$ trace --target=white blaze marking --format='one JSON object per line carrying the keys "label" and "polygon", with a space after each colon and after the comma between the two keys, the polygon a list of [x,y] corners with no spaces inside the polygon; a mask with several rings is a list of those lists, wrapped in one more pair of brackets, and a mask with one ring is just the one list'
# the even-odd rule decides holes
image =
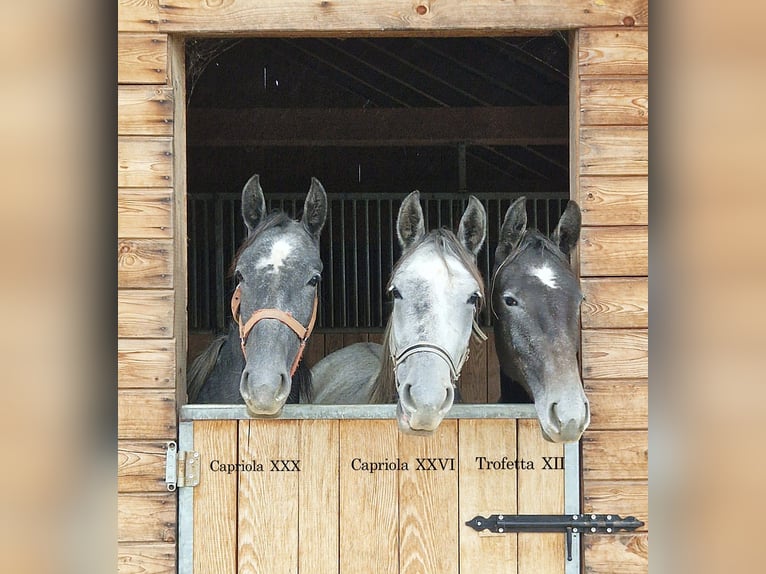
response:
{"label": "white blaze marking", "polygon": [[542,283],[551,288],[558,288],[558,285],[556,283],[556,276],[553,270],[548,266],[546,265],[532,270],[532,274],[539,279]]}
{"label": "white blaze marking", "polygon": [[256,269],[261,269],[265,267],[273,267],[273,271],[278,271],[281,267],[292,250],[291,244],[286,239],[279,239],[273,245],[270,255],[259,260],[256,264]]}

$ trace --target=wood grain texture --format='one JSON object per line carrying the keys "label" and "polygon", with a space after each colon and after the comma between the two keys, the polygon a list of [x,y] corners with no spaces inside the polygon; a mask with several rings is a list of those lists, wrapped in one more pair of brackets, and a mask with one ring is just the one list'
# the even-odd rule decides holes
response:
{"label": "wood grain texture", "polygon": [[648,379],[648,330],[622,330],[610,329],[608,330],[582,330],[582,371],[584,379]]}
{"label": "wood grain texture", "polygon": [[176,432],[176,412],[175,393],[171,391],[137,390],[118,390],[118,439],[152,439],[175,440]]}
{"label": "wood grain texture", "polygon": [[480,0],[467,4],[458,0],[427,2],[359,0],[353,3],[337,2],[308,3],[297,0],[237,0],[203,3],[193,0],[167,0],[160,5],[160,30],[170,32],[253,32],[268,34],[313,31],[326,34],[356,32],[381,35],[402,31],[416,31],[429,35],[449,33],[453,35],[505,30],[554,30],[590,26],[621,26],[631,21],[638,25],[648,23],[648,0],[621,0],[614,2],[594,2],[583,0],[568,0],[560,2],[503,2],[499,0]]}
{"label": "wood grain texture", "polygon": [[325,344],[325,337],[324,333],[318,333],[314,332],[311,336],[307,344],[302,361],[310,368],[314,366],[320,360],[325,356],[324,350]]}
{"label": "wood grain texture", "polygon": [[648,227],[638,226],[636,227],[582,227],[579,245],[580,255],[580,273],[582,277],[595,276],[648,276]]}
{"label": "wood grain texture", "polygon": [[648,429],[648,381],[644,379],[615,381],[586,379],[584,383],[586,395],[590,401],[591,419],[589,430]]}
{"label": "wood grain texture", "polygon": [[[399,473],[399,572],[459,574],[458,518],[458,437],[456,420],[444,420],[430,437],[399,435],[399,455],[402,459],[414,462],[414,467],[409,471]],[[417,459],[431,459],[423,464],[423,469],[418,469]],[[438,459],[431,465],[432,459]]]}
{"label": "wood grain texture", "polygon": [[145,441],[119,440],[118,445],[118,465],[117,470],[118,492],[167,492],[165,481],[165,466],[167,447],[167,441]]}
{"label": "wood grain texture", "polygon": [[173,135],[173,118],[174,106],[172,89],[164,87],[146,86],[124,86],[119,86],[117,114],[118,135]]}
{"label": "wood grain texture", "polygon": [[622,126],[632,125],[648,125],[649,115],[648,78],[637,79],[590,78],[581,80],[580,97],[581,126],[604,125]]}
{"label": "wood grain texture", "polygon": [[153,340],[149,339],[118,339],[118,345],[117,364],[118,368],[118,388],[146,388],[173,389],[175,378],[174,374],[175,354],[174,343],[172,339]]}
{"label": "wood grain texture", "polygon": [[487,516],[492,514],[517,513],[517,471],[480,469],[477,457],[485,456],[495,459],[505,456],[510,460],[517,459],[517,434],[515,421],[463,419],[459,421],[459,473],[460,571],[493,574],[516,572],[517,564],[517,536],[491,533],[487,531],[477,532],[463,524],[477,515]]}
{"label": "wood grain texture", "polygon": [[138,33],[122,32],[118,34],[117,46],[118,50],[118,84],[165,84],[168,79],[167,34]]}
{"label": "wood grain texture", "polygon": [[648,128],[643,126],[613,127],[593,126],[595,127],[581,127],[579,138],[579,174],[584,175],[648,175]]}
{"label": "wood grain texture", "polygon": [[648,480],[648,432],[631,430],[601,431],[595,431],[587,430],[581,440],[582,448],[582,475],[584,480]]}
{"label": "wood grain texture", "polygon": [[648,176],[628,176],[624,177],[600,176],[584,176],[579,179],[579,192],[578,199],[582,213],[582,225],[587,226],[644,225],[648,225]]}
{"label": "wood grain texture", "polygon": [[158,136],[152,137],[130,136],[118,136],[118,186],[123,187],[135,187],[139,188],[154,187],[166,188],[173,186],[173,138]]}
{"label": "wood grain texture", "polygon": [[195,574],[213,574],[221,572],[235,572],[237,565],[237,550],[236,529],[237,525],[238,473],[216,472],[210,467],[214,460],[224,464],[241,462],[238,456],[238,436],[237,421],[195,421],[193,430],[194,450],[200,454],[200,483],[194,488],[193,509],[193,564]]}
{"label": "wood grain texture", "polygon": [[174,574],[176,570],[176,549],[175,544],[165,543],[136,544],[126,543],[121,543],[118,548],[117,557],[117,574]]}
{"label": "wood grain texture", "polygon": [[621,574],[645,574],[649,572],[648,555],[648,533],[640,533],[636,534],[604,535],[590,535],[585,537],[584,550],[585,574],[613,574],[617,571]]}
{"label": "wood grain texture", "polygon": [[117,527],[118,541],[123,542],[166,542],[173,543],[176,539],[176,498],[174,493],[155,494],[151,493],[124,493],[118,495],[117,505],[118,513]]}
{"label": "wood grain texture", "polygon": [[578,61],[579,63],[579,73],[583,75],[646,75],[648,71],[648,29],[638,29],[580,30],[580,36]]}
{"label": "wood grain texture", "polygon": [[158,32],[159,16],[159,0],[118,0],[118,31]]}
{"label": "wood grain texture", "polygon": [[364,461],[396,461],[398,454],[398,432],[396,422],[391,420],[379,421],[346,420],[340,422],[340,516],[353,516],[355,520],[342,520],[340,526],[340,572],[363,572],[371,574],[386,574],[399,571],[398,549],[399,545],[398,480],[396,471],[380,471],[372,473],[353,469],[351,465],[354,458],[359,458]]}
{"label": "wood grain texture", "polygon": [[460,380],[460,393],[464,403],[487,403],[487,342],[479,342],[472,336],[469,342],[469,357],[462,369]]}
{"label": "wood grain texture", "polygon": [[135,189],[127,188],[118,190],[118,238],[170,238],[173,234],[173,228],[172,189]]}
{"label": "wood grain texture", "polygon": [[169,290],[126,290],[120,289],[117,296],[118,324],[118,338],[173,338],[173,314],[174,292]]}
{"label": "wood grain texture", "polygon": [[118,288],[131,288],[135,289],[148,288],[173,288],[173,256],[174,252],[172,239],[122,239],[118,241],[117,254]]}
{"label": "wood grain texture", "polygon": [[244,461],[261,461],[265,468],[263,472],[243,472],[239,473],[238,560],[237,572],[243,574],[292,574],[298,570],[298,506],[299,472],[271,471],[271,460],[299,460],[299,421],[286,420],[260,421],[255,419],[239,421],[239,460]]}
{"label": "wood grain texture", "polygon": [[[538,420],[518,420],[518,459],[535,461],[535,470],[521,470],[517,472],[518,488],[518,514],[562,514],[564,510],[564,470],[544,470],[543,457],[564,457],[563,445],[549,442],[543,438]],[[565,564],[561,557],[566,555],[564,535],[556,533],[519,533],[518,538],[518,572],[544,572],[548,574],[564,574]]]}
{"label": "wood grain texture", "polygon": [[335,420],[300,420],[300,450],[301,470],[299,478],[299,556],[298,571],[316,574],[338,574],[339,536],[339,458],[339,422]]}
{"label": "wood grain texture", "polygon": [[590,480],[583,483],[583,512],[604,514],[615,513],[623,517],[634,516],[646,524],[636,531],[648,531],[649,525],[648,510],[649,506],[648,495],[648,481],[594,481]]}
{"label": "wood grain texture", "polygon": [[586,329],[601,328],[648,328],[648,278],[582,278],[581,283],[581,288],[585,298],[581,307],[582,327]]}
{"label": "wood grain texture", "polygon": [[335,332],[331,333],[327,333],[325,336],[325,356],[330,354],[335,351],[343,348],[343,334]]}

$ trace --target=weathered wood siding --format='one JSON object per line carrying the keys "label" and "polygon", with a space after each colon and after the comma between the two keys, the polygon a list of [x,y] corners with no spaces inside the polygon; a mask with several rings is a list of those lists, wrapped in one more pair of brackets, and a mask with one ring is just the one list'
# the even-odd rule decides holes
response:
{"label": "weathered wood siding", "polygon": [[647,523],[639,533],[613,536],[585,536],[584,572],[648,572],[648,146],[648,27],[629,28],[582,29],[573,34],[571,66],[572,96],[570,111],[572,138],[571,168],[572,194],[583,208],[583,229],[578,256],[578,267],[586,297],[582,311],[582,366],[584,382],[591,403],[592,423],[582,440],[583,512],[614,512],[634,515]]}
{"label": "weathered wood siding", "polygon": [[[185,186],[183,122],[183,56],[173,32],[260,35],[293,34],[428,35],[485,34],[580,28],[573,37],[571,122],[572,194],[583,206],[584,235],[578,264],[588,298],[583,311],[583,370],[592,401],[593,424],[584,441],[584,511],[623,510],[646,520],[647,268],[648,0],[533,2],[504,2],[500,0],[423,2],[366,0],[356,3],[241,0],[214,4],[187,0],[118,0],[118,221],[120,276],[118,299],[119,327],[118,572],[170,573],[176,570],[176,497],[164,491],[162,445],[177,436],[175,413],[182,393],[186,351],[185,282]],[[648,532],[628,535],[586,538],[585,572],[647,572]],[[469,399],[493,401],[500,395],[492,344],[474,352],[466,369],[486,369],[486,383],[466,390]],[[322,341],[326,348],[346,344],[329,335]],[[230,559],[232,550],[221,546],[221,560]],[[471,556],[469,548],[461,548],[461,558]]]}

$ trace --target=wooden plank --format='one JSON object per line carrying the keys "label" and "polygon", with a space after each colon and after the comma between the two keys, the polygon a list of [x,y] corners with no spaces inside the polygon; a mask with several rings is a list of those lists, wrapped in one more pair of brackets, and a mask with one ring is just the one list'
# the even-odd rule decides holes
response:
{"label": "wooden plank", "polygon": [[648,432],[632,430],[618,431],[595,431],[587,430],[581,439],[582,449],[582,475],[584,480],[648,480]]}
{"label": "wooden plank", "polygon": [[119,189],[117,202],[118,210],[118,238],[169,238],[173,236],[173,228],[172,189]]}
{"label": "wooden plank", "polygon": [[165,188],[173,186],[173,140],[169,137],[118,136],[118,186],[123,187],[158,187]]}
{"label": "wooden plank", "polygon": [[579,245],[580,251],[580,275],[584,277],[591,276],[648,276],[648,227],[639,226],[637,227],[582,227]]}
{"label": "wooden plank", "polygon": [[118,135],[173,135],[173,116],[174,106],[172,89],[164,87],[144,86],[120,86],[118,90]]}
{"label": "wooden plank", "polygon": [[122,32],[126,31],[151,32],[158,32],[159,16],[158,0],[118,0],[118,31]]}
{"label": "wooden plank", "polygon": [[145,441],[119,440],[118,445],[118,492],[167,492],[165,481],[165,466],[167,446],[167,441]]}
{"label": "wooden plank", "polygon": [[607,513],[618,514],[623,517],[634,516],[645,523],[638,531],[648,531],[649,527],[648,508],[648,483],[644,481],[594,481],[590,480],[583,483],[583,512],[588,513],[609,514]]}
{"label": "wooden plank", "polygon": [[609,127],[596,126],[580,128],[579,145],[579,173],[583,175],[648,175],[648,128],[643,126]]}
{"label": "wooden plank", "polygon": [[487,356],[487,403],[495,403],[499,402],[501,394],[500,385],[500,367],[495,344],[495,335],[494,330],[486,332],[488,339],[486,344]]}
{"label": "wooden plank", "polygon": [[172,338],[174,292],[167,290],[118,290],[118,338]]}
{"label": "wooden plank", "polygon": [[167,58],[167,34],[129,33],[123,32],[118,34],[118,84],[164,84],[168,81]]}
{"label": "wooden plank", "polygon": [[194,488],[193,507],[193,565],[195,574],[213,574],[221,572],[235,572],[237,564],[237,539],[236,535],[237,523],[238,472],[220,471],[221,465],[235,464],[249,461],[238,457],[238,436],[237,421],[195,421],[193,430],[194,450],[200,454],[200,483]]}
{"label": "wooden plank", "polygon": [[[241,574],[257,574],[267,572],[271,574],[292,574],[298,570],[298,506],[299,472],[284,470],[279,461],[299,461],[300,421],[290,420],[261,421],[257,420],[244,420],[239,422],[239,461],[263,463],[263,471],[239,472],[238,554],[238,565],[236,571]],[[277,461],[277,470],[273,470],[273,461]]]}
{"label": "wooden plank", "polygon": [[300,470],[298,499],[300,505],[299,512],[299,555],[298,572],[312,572],[312,574],[338,574],[339,538],[339,483],[338,479],[339,463],[339,421],[311,420],[300,421]]}
{"label": "wooden plank", "polygon": [[176,494],[167,492],[163,494],[143,493],[128,493],[118,494],[117,504],[118,514],[117,526],[118,540],[122,542],[165,542],[174,543],[176,539]]}
{"label": "wooden plank", "polygon": [[648,429],[648,381],[644,379],[615,381],[586,379],[584,383],[586,395],[590,401],[591,419],[589,430]]}
{"label": "wooden plank", "polygon": [[171,391],[135,390],[118,390],[118,439],[159,439],[174,440],[176,435],[176,412],[175,393]]}
{"label": "wooden plank", "polygon": [[357,343],[362,342],[368,342],[368,337],[367,333],[361,332],[347,332],[342,334],[344,347]]}
{"label": "wooden plank", "polygon": [[[543,438],[538,420],[518,420],[518,459],[535,462],[535,470],[521,470],[517,472],[518,482],[518,514],[562,514],[564,510],[564,478],[563,463],[558,470],[545,469],[543,457],[560,457],[563,462],[564,450],[562,444],[548,442]],[[564,534],[555,533],[519,533],[518,538],[518,572],[544,572],[548,574],[564,574],[566,561],[561,558],[566,555]]]}
{"label": "wooden plank", "polygon": [[582,327],[586,329],[597,328],[637,328],[648,327],[648,278],[582,278],[581,283],[581,288],[585,298],[581,307]]}
{"label": "wooden plank", "polygon": [[488,533],[488,531],[476,532],[463,524],[478,515],[487,516],[492,514],[517,513],[517,471],[488,469],[486,462],[479,457],[498,459],[506,455],[508,461],[517,460],[516,421],[463,419],[459,421],[459,476],[460,568],[460,572],[480,572],[488,574],[503,574],[517,571],[517,537],[513,535]]}
{"label": "wooden plank", "polygon": [[644,78],[639,79],[589,78],[582,80],[580,91],[580,103],[581,125],[648,125],[649,115],[648,80]]}
{"label": "wooden plank", "polygon": [[119,339],[117,360],[118,370],[118,388],[163,388],[170,389],[174,388],[175,375],[174,371],[175,357],[175,350],[173,340],[125,339]]}
{"label": "wooden plank", "polygon": [[460,394],[464,403],[487,403],[487,342],[477,342],[474,337],[470,338],[469,345],[470,354],[468,359],[464,365],[461,374],[459,383],[460,387]]}
{"label": "wooden plank", "polygon": [[636,225],[648,225],[648,177],[644,176],[632,177],[584,176],[579,179],[579,190],[578,199],[582,212],[582,225],[587,226]]}
{"label": "wooden plank", "polygon": [[429,2],[358,0],[352,3],[338,2],[324,2],[308,3],[298,0],[234,0],[216,3],[201,3],[197,0],[167,0],[160,5],[160,30],[170,32],[251,32],[261,34],[286,34],[309,31],[330,35],[340,33],[363,32],[369,35],[392,35],[397,32],[414,31],[429,35],[480,33],[521,30],[555,30],[591,26],[624,26],[648,24],[648,0],[621,0],[610,2],[595,2],[584,0],[569,0],[558,2],[503,2],[499,0],[478,0],[467,4],[461,0],[444,0]]}
{"label": "wooden plank", "polygon": [[579,58],[579,73],[583,75],[648,75],[648,29],[623,29],[604,30],[580,30]]}
{"label": "wooden plank", "polygon": [[398,550],[399,546],[398,487],[398,479],[396,470],[365,471],[359,465],[363,462],[381,462],[396,463],[398,456],[398,432],[395,420],[375,421],[345,420],[340,422],[340,572],[363,572],[371,574],[386,574],[399,571]]}
{"label": "wooden plank", "polygon": [[[581,132],[579,108],[580,104],[580,93],[581,81],[577,66],[580,41],[582,30],[573,30],[568,34],[569,54],[569,65],[568,69],[570,78],[568,99],[569,107],[569,156],[568,160],[569,170],[569,197],[576,200],[581,196],[579,187],[581,178],[580,167],[580,139]],[[576,244],[570,255],[570,263],[573,269],[577,270],[580,266],[580,247]]]}
{"label": "wooden plank", "polygon": [[[315,109],[275,108],[227,109],[205,108],[196,110],[188,119],[188,138],[190,145],[218,147],[247,146],[342,146],[347,147],[370,146],[426,146],[451,145],[458,141],[470,142],[474,145],[567,145],[567,106],[518,106],[514,107],[432,108],[370,108],[366,109],[334,108]],[[418,125],[418,130],[413,130],[411,125]]]}
{"label": "wooden plank", "polygon": [[313,333],[308,341],[302,361],[310,368],[312,367],[324,357],[325,335],[322,333]]}
{"label": "wooden plank", "polygon": [[582,371],[584,379],[648,379],[648,331],[643,329],[633,330],[582,330]]}
{"label": "wooden plank", "polygon": [[617,571],[621,574],[647,574],[649,570],[648,557],[648,533],[639,533],[637,534],[603,535],[589,535],[584,537],[584,558],[586,574],[613,574]]}
{"label": "wooden plank", "polygon": [[169,239],[123,239],[118,242],[117,260],[118,280],[118,288],[173,288],[173,242]]}
{"label": "wooden plank", "polygon": [[325,336],[325,356],[330,354],[335,351],[343,348],[343,334],[335,332],[337,333],[327,333]]}
{"label": "wooden plank", "polygon": [[458,520],[458,437],[456,420],[443,420],[438,428],[431,436],[425,437],[399,434],[399,456],[403,459],[415,464],[410,470],[399,473],[399,572],[450,573],[459,573]]}
{"label": "wooden plank", "polygon": [[117,574],[176,574],[176,549],[175,544],[163,543],[137,544],[121,543],[118,547]]}

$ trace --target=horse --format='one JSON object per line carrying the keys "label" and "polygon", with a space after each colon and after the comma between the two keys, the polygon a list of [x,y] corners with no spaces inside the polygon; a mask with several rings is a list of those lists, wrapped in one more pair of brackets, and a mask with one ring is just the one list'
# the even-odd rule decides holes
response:
{"label": "horse", "polygon": [[403,433],[428,435],[434,431],[453,404],[461,369],[468,356],[469,339],[476,325],[475,318],[484,300],[484,283],[476,264],[476,256],[483,244],[487,233],[487,221],[485,209],[475,196],[470,197],[456,234],[444,227],[426,233],[418,190],[405,197],[398,214],[396,228],[402,255],[393,268],[386,290],[394,301],[385,332],[383,346],[373,343],[357,343],[341,349],[325,357],[312,368],[312,393],[316,404],[376,404],[396,402],[398,427]]}
{"label": "horse", "polygon": [[501,402],[529,402],[523,391],[533,400],[544,438],[551,442],[572,442],[578,440],[590,422],[589,403],[584,393],[578,365],[578,352],[580,345],[579,311],[583,296],[578,279],[570,267],[569,254],[579,239],[581,223],[580,209],[576,202],[569,201],[550,239],[536,230],[527,228],[526,197],[520,197],[508,208],[500,231],[490,289],[490,304],[495,321],[495,345],[501,369]]}
{"label": "horse", "polygon": [[189,370],[188,394],[190,402],[223,404],[244,403],[252,416],[261,417],[277,416],[286,402],[299,402],[300,397],[308,401],[310,370],[301,363],[303,351],[317,317],[318,285],[323,267],[319,250],[319,239],[327,214],[327,195],[317,178],[312,178],[305,201],[301,221],[296,221],[280,210],[266,214],[266,205],[258,174],[249,179],[242,191],[242,215],[248,234],[236,255],[232,267],[237,285],[231,300],[233,321],[226,334],[216,339],[194,362]]}

